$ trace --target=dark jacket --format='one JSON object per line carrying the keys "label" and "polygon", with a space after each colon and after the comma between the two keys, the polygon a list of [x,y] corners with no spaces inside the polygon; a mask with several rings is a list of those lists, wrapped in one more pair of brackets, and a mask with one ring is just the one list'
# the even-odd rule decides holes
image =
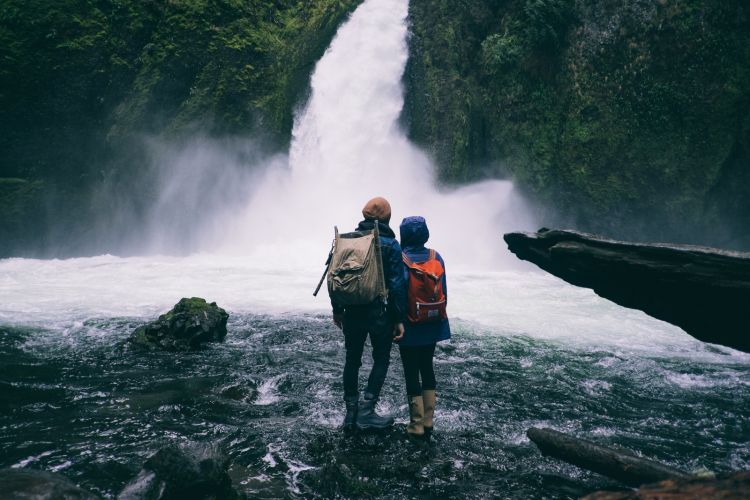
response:
{"label": "dark jacket", "polygon": [[[395,238],[395,234],[387,223],[378,222],[385,280],[388,293],[387,310],[392,323],[406,322],[406,283],[404,277],[404,267],[401,247]],[[374,229],[374,220],[362,220],[355,231],[369,231]],[[331,300],[334,314],[341,314],[345,312],[343,307]]]}
{"label": "dark jacket", "polygon": [[[404,253],[415,263],[425,262],[429,256],[429,249],[424,246],[429,238],[429,231],[424,218],[416,216],[404,218],[400,226],[400,235]],[[414,324],[407,321],[405,325],[405,335],[399,343],[400,347],[409,347],[426,345],[450,339],[451,335],[449,321],[445,319],[440,321],[430,323]],[[444,272],[442,280],[443,289],[447,300],[448,294],[446,274]],[[408,269],[404,265],[404,279],[408,285],[409,273]],[[436,256],[445,271],[445,262],[437,251]]]}

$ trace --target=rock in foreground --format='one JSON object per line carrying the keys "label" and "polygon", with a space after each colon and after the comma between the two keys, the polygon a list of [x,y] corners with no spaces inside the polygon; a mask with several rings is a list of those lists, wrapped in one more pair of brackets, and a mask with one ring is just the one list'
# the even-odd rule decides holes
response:
{"label": "rock in foreground", "polygon": [[232,500],[245,498],[233,488],[231,479],[228,474],[229,460],[220,450],[216,444],[208,443],[193,443],[179,447],[173,445],[160,449],[145,462],[138,476],[128,483],[118,496],[118,500],[170,500],[197,499]]}
{"label": "rock in foreground", "polygon": [[593,235],[571,231],[541,229],[538,233],[509,233],[503,236],[509,249],[521,259],[528,261],[574,285],[593,289],[597,294],[623,306],[641,310],[654,317],[681,327],[690,335],[700,340],[750,352],[750,322],[747,318],[746,308],[750,301],[750,253],[731,252],[710,248],[676,245],[631,243],[604,239]]}
{"label": "rock in foreground", "polygon": [[750,471],[744,471],[713,478],[669,479],[658,483],[641,486],[637,491],[620,491],[616,492],[600,491],[587,496],[582,500],[678,500],[711,499],[737,500],[750,498]]}
{"label": "rock in foreground", "polygon": [[228,315],[225,310],[217,306],[215,302],[209,304],[203,298],[182,298],[172,310],[160,316],[157,320],[141,326],[134,331],[129,340],[132,344],[152,349],[160,349],[172,351],[186,351],[196,349],[206,342],[222,341],[226,337]]}
{"label": "rock in foreground", "polygon": [[32,469],[20,468],[16,469],[0,469],[0,497],[11,499],[38,500],[53,500],[57,499],[76,500],[96,500],[100,497],[80,488],[60,474]]}

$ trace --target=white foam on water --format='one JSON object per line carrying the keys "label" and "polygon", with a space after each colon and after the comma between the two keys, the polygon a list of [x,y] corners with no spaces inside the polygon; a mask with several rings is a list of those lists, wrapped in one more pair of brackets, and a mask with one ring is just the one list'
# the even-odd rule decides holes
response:
{"label": "white foam on water", "polygon": [[262,382],[258,387],[258,396],[254,403],[255,405],[265,406],[273,404],[279,401],[280,397],[278,393],[278,385],[283,376],[276,376]]}
{"label": "white foam on water", "polygon": [[[63,260],[0,259],[0,324],[40,327],[63,333],[87,320],[117,317],[153,318],[169,309],[182,297],[199,296],[218,303],[232,314],[265,314],[278,315],[330,313],[327,294],[314,298],[311,293],[323,269],[268,269],[251,259],[236,256],[197,255],[188,257],[142,257],[124,258],[109,256]],[[508,271],[469,273],[448,271],[449,313],[454,322],[454,335],[460,336],[463,328],[475,328],[490,336],[521,335],[564,343],[571,348],[608,350],[614,354],[638,352],[658,357],[689,357],[709,361],[747,363],[750,355],[726,348],[710,347],[692,338],[676,327],[654,319],[639,311],[622,308],[597,296],[589,290],[575,287],[553,277],[530,271]],[[82,337],[85,341],[100,340],[106,334],[94,328],[96,332]],[[76,342],[82,339],[65,337],[67,342]]]}
{"label": "white foam on water", "polygon": [[38,455],[31,456],[11,466],[11,468],[23,468],[30,464],[50,455],[56,452],[58,450],[51,450],[49,451],[45,451]]}
{"label": "white foam on water", "polygon": [[[407,57],[407,0],[367,0],[344,23],[312,75],[310,101],[296,117],[288,162],[275,157],[263,175],[237,178],[253,179],[246,206],[231,215],[223,211],[215,226],[224,230],[207,232],[206,252],[183,257],[151,256],[122,258],[109,255],[64,260],[0,259],[0,324],[28,325],[60,332],[79,332],[87,319],[121,317],[152,318],[173,306],[182,297],[199,296],[218,303],[232,314],[251,313],[279,315],[330,311],[325,291],[315,300],[312,295],[330,245],[334,223],[344,230],[354,228],[365,200],[380,194],[392,202],[394,228],[404,215],[425,215],[431,230],[430,246],[439,249],[447,262],[449,313],[454,320],[454,335],[460,335],[463,328],[478,328],[487,336],[520,335],[560,342],[572,348],[644,353],[650,356],[678,356],[712,361],[748,363],[750,355],[723,348],[708,348],[675,327],[603,300],[589,290],[577,288],[537,271],[508,253],[501,238],[502,232],[536,227],[509,181],[489,181],[456,189],[439,189],[435,182],[434,169],[426,155],[408,142],[397,122],[404,102],[401,81]],[[259,404],[273,401],[273,381],[261,386]],[[190,154],[213,168],[216,157]],[[171,199],[186,191],[168,187],[164,189]],[[89,341],[101,330],[93,328]]]}

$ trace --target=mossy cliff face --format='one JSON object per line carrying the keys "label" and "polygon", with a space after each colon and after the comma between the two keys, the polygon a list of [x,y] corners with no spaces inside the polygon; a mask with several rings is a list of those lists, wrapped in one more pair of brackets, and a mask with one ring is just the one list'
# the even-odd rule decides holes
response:
{"label": "mossy cliff face", "polygon": [[446,181],[459,182],[490,174],[512,176],[524,190],[546,207],[545,222],[566,224],[619,237],[695,242],[750,247],[750,91],[750,8],[745,1],[703,2],[696,0],[643,0],[628,2],[581,0],[471,0],[462,2],[411,0],[410,13],[412,25],[411,55],[405,78],[407,90],[406,121],[411,137],[433,154]]}
{"label": "mossy cliff face", "polygon": [[[616,237],[694,242],[750,248],[750,20],[750,8],[744,0],[705,2],[697,0],[464,0],[410,0],[411,52],[406,73],[405,121],[411,137],[433,154],[444,181],[459,183],[487,176],[510,176],[544,208],[544,224],[563,224]],[[89,225],[99,208],[92,206],[91,191],[104,184],[145,204],[152,194],[136,192],[131,181],[144,166],[142,135],[180,139],[196,132],[220,137],[236,134],[263,138],[272,148],[283,150],[289,142],[294,110],[304,99],[310,73],[343,20],[362,0],[174,0],[167,2],[135,2],[131,0],[6,0],[0,10],[0,236],[0,255],[37,254],[62,240],[88,241],[98,237]]]}
{"label": "mossy cliff face", "polygon": [[[261,137],[271,148],[284,149],[290,138],[294,109],[304,98],[311,72],[343,20],[362,0],[174,0],[167,2],[120,0],[5,0],[0,11],[0,169],[0,229],[11,231],[11,238],[0,242],[0,256],[37,245],[49,227],[66,226],[64,233],[92,216],[88,207],[89,189],[105,180],[137,176],[140,158],[132,151],[144,148],[137,141],[144,135],[178,139],[198,130],[212,136],[239,134]],[[15,231],[16,226],[35,229],[31,231]]]}

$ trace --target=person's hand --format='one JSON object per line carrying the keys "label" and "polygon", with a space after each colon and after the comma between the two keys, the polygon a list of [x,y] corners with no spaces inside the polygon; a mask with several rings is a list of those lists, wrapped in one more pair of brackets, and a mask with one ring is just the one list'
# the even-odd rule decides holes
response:
{"label": "person's hand", "polygon": [[333,322],[336,327],[340,329],[343,329],[343,315],[341,314],[334,314],[333,317]]}
{"label": "person's hand", "polygon": [[403,323],[398,323],[394,325],[393,336],[393,340],[397,342],[401,340],[403,338],[405,330],[404,327]]}

